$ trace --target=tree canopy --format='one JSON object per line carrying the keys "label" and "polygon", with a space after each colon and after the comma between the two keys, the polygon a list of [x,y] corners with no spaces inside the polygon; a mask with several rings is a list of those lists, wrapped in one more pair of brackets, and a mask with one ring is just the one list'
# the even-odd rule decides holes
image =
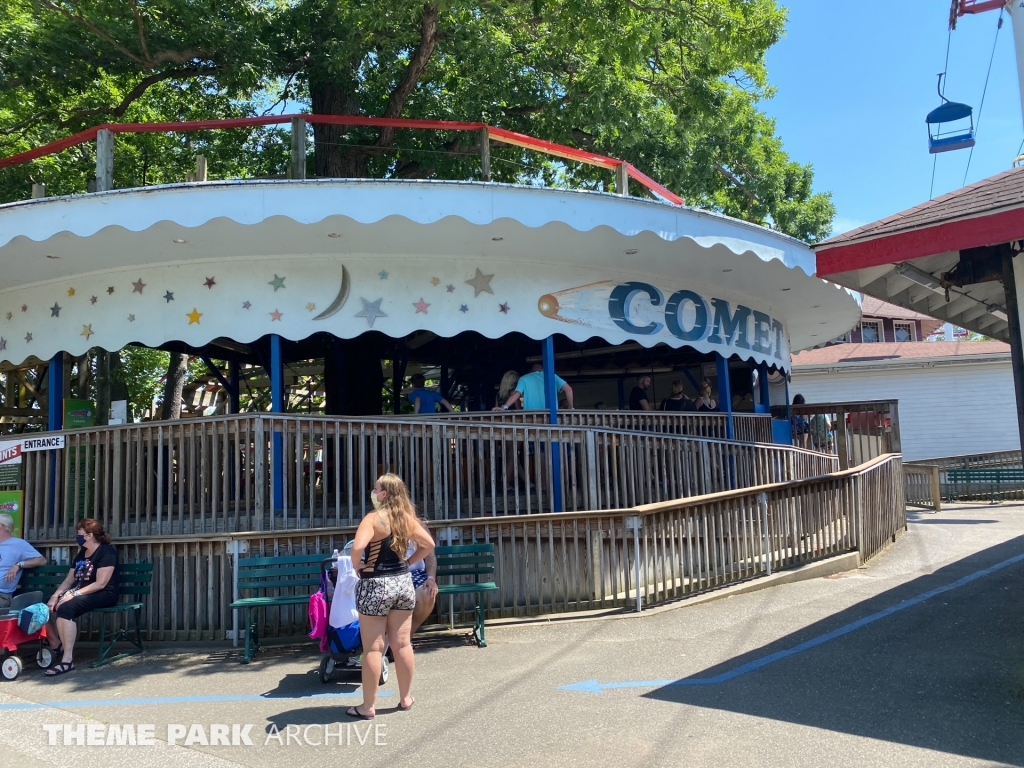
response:
{"label": "tree canopy", "polygon": [[[627,160],[686,198],[688,203],[773,227],[811,242],[828,235],[834,210],[828,193],[814,193],[812,168],[789,159],[760,103],[771,96],[764,55],[783,33],[786,15],[774,0],[286,0],[8,0],[0,10],[0,153],[8,155],[102,122],[201,119],[286,110],[330,114],[480,121]],[[432,178],[472,178],[480,173],[475,134],[315,125],[309,173],[318,176]],[[182,180],[198,151],[208,155],[211,177],[283,175],[287,158],[287,138],[281,130],[249,130],[118,136],[116,186]],[[537,179],[595,189],[611,182],[610,172],[505,146],[492,151],[492,178],[503,181]],[[24,199],[29,181],[45,182],[56,193],[83,190],[92,170],[91,147],[83,146],[0,173],[0,200]]]}

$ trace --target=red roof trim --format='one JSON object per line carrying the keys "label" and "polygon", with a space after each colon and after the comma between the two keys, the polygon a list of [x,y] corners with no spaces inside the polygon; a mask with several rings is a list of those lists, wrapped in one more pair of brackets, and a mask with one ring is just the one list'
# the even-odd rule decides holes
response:
{"label": "red roof trim", "polygon": [[865,241],[825,248],[816,252],[816,272],[819,277],[928,256],[946,252],[1001,243],[1024,238],[1024,208],[1016,208],[1008,211],[929,226]]}

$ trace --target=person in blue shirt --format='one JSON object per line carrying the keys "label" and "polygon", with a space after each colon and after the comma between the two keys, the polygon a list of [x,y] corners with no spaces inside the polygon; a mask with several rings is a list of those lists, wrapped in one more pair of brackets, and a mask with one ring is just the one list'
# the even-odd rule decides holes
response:
{"label": "person in blue shirt", "polygon": [[[520,377],[518,383],[505,404],[493,410],[507,410],[522,397],[524,410],[541,409],[548,409],[548,405],[544,385],[544,379],[543,366],[539,363],[534,363],[530,373]],[[571,388],[557,373],[554,377],[556,392],[562,392],[566,398],[567,408],[573,409],[573,393]]]}
{"label": "person in blue shirt", "polygon": [[0,513],[0,612],[5,612],[9,607],[20,580],[22,571],[26,568],[32,568],[46,564],[46,559],[25,540],[13,535],[14,523],[10,515]]}
{"label": "person in blue shirt", "polygon": [[408,395],[408,399],[414,405],[414,414],[435,414],[438,404],[445,410],[450,412],[454,410],[449,402],[436,391],[425,388],[425,377],[421,374],[414,374],[409,379],[414,388]]}

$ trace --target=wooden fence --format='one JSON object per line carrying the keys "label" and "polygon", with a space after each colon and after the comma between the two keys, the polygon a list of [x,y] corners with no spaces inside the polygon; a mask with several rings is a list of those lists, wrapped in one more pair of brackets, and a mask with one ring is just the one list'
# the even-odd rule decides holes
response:
{"label": "wooden fence", "polygon": [[[498,591],[486,596],[488,617],[518,617],[587,610],[651,605],[850,551],[858,551],[865,560],[876,554],[906,528],[901,459],[898,455],[886,455],[854,469],[795,481],[771,484],[624,509],[433,521],[429,523],[438,542],[460,544],[487,542],[495,544]],[[180,536],[143,536],[114,540],[124,562],[148,561],[154,564],[153,594],[146,600],[144,636],[154,640],[224,640],[239,626],[228,606],[234,596],[233,564],[238,556],[331,553],[353,537],[354,525],[333,528]],[[264,636],[302,635],[307,629],[306,606],[269,608],[262,619]],[[471,621],[472,602],[458,597],[438,605],[437,620],[456,624]],[[34,543],[51,560],[55,549],[72,547],[71,540]],[[86,617],[81,628],[86,637],[95,629]]]}
{"label": "wooden fence", "polygon": [[674,433],[450,420],[330,418],[248,414],[173,422],[158,422],[66,431],[66,448],[24,455],[25,531],[35,541],[69,538],[74,520],[95,516],[114,537],[194,534],[339,526],[357,522],[368,509],[368,490],[381,472],[392,471],[403,477],[421,514],[430,520],[550,512],[612,509],[824,474],[837,469],[835,457],[791,447],[691,437]]}
{"label": "wooden fence", "polygon": [[905,492],[908,505],[930,509],[936,512],[941,511],[941,499],[940,472],[939,467],[932,465],[904,463],[905,485]]}
{"label": "wooden fence", "polygon": [[[987,501],[1024,499],[1024,482],[1004,480],[998,484],[982,480],[974,470],[999,469],[1022,469],[1022,451],[1016,450],[954,456],[949,456],[918,460],[906,463],[908,498],[920,499],[921,489],[916,478],[923,472],[933,467],[936,474],[936,487],[930,494],[936,500],[982,500]],[[950,477],[950,470],[963,470],[956,479]]]}
{"label": "wooden fence", "polygon": [[[603,410],[574,410],[557,411],[558,425],[563,426],[666,433],[680,435],[725,439],[727,435],[727,414],[715,412],[682,412]],[[549,417],[548,410],[510,410],[506,411],[478,412],[474,411],[438,414],[431,417],[445,421],[481,421],[516,424],[547,425]],[[773,443],[770,414],[733,414],[735,441]]]}
{"label": "wooden fence", "polygon": [[807,431],[793,439],[795,445],[837,456],[840,468],[844,469],[864,463],[884,454],[901,452],[898,401],[894,400],[864,401],[791,405],[791,414],[804,420]]}

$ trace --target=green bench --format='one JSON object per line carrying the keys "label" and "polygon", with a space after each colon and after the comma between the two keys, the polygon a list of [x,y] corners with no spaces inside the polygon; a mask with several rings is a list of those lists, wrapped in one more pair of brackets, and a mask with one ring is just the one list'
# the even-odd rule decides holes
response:
{"label": "green bench", "polygon": [[[259,610],[268,607],[307,604],[311,595],[319,589],[321,578],[321,563],[331,556],[322,554],[271,557],[239,558],[237,565],[237,585],[239,593],[246,591],[250,596],[236,600],[230,604],[230,608],[244,611],[245,648],[242,663],[247,665],[260,649],[257,618]],[[279,593],[283,590],[288,591],[285,595]],[[279,592],[274,595],[267,592]]]}
{"label": "green bench", "polygon": [[494,544],[475,544],[469,545],[436,547],[435,554],[437,561],[437,579],[473,576],[473,581],[454,581],[450,583],[438,584],[438,596],[448,595],[451,605],[455,594],[476,594],[474,636],[479,647],[486,647],[485,630],[485,612],[480,600],[481,593],[499,590],[498,586],[492,581],[482,582],[479,577],[494,574]]}
{"label": "green bench", "polygon": [[946,475],[950,501],[956,501],[958,496],[966,497],[977,495],[981,492],[983,488],[987,488],[992,502],[996,502],[996,494],[1001,487],[1011,486],[1017,489],[1024,488],[1024,467],[980,467],[978,468],[955,468],[947,470]]}
{"label": "green bench", "polygon": [[[153,575],[153,563],[119,563],[118,570],[120,599],[128,599],[111,607],[96,609],[90,613],[99,615],[99,656],[90,666],[95,667],[144,651],[141,635],[141,612],[145,605],[143,599],[150,594]],[[43,565],[23,572],[19,586],[20,592],[42,591],[46,601],[62,583],[72,566],[66,565]],[[110,639],[106,638],[106,615],[119,615],[130,611],[134,619],[133,633],[126,627],[117,627]],[[134,646],[132,650],[109,656],[118,640],[125,640]]]}

